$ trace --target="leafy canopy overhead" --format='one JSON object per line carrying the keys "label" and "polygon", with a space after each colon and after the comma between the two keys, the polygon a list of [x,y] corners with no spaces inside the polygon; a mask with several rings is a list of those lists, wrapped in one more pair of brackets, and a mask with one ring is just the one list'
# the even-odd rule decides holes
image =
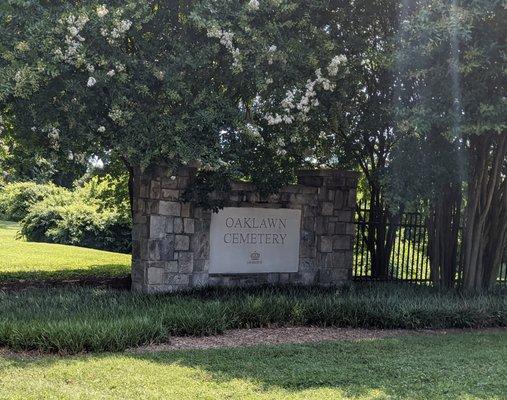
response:
{"label": "leafy canopy overhead", "polygon": [[226,153],[241,154],[245,148],[292,160],[308,157],[320,134],[310,127],[311,115],[319,108],[321,96],[342,96],[339,88],[347,79],[347,59],[342,48],[330,39],[329,32],[336,29],[336,19],[332,24],[321,15],[337,13],[326,1],[254,0],[247,1],[217,0],[175,1],[137,0],[104,2],[89,0],[78,1],[6,0],[0,6],[0,129],[30,139],[33,144],[73,157],[108,156],[113,153],[131,165],[147,165],[157,162],[179,164],[199,160],[213,169],[223,163]]}

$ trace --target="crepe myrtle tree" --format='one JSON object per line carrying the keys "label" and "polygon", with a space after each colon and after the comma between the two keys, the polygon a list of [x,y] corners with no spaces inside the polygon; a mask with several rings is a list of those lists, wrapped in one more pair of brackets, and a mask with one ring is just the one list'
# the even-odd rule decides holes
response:
{"label": "crepe myrtle tree", "polygon": [[239,167],[263,168],[266,159],[270,159],[283,179],[287,170],[310,157],[320,133],[311,130],[312,113],[319,107],[319,98],[323,93],[336,91],[347,78],[346,59],[342,52],[328,37],[325,21],[316,18],[330,7],[327,1],[300,1],[280,0],[218,1],[210,0],[176,1],[137,0],[100,2],[95,0],[66,1],[24,0],[5,0],[0,5],[0,129],[43,146],[49,151],[86,160],[92,156],[122,159],[129,171],[160,164],[172,167],[196,162],[210,171],[248,157],[253,152],[264,156],[251,158],[252,164],[244,163]]}
{"label": "crepe myrtle tree", "polygon": [[[505,45],[507,8],[502,0],[426,0],[413,3],[413,7],[407,14],[402,24],[399,55],[401,78],[404,85],[400,91],[400,127],[407,132],[412,145],[404,148],[406,159],[417,159],[421,161],[420,176],[432,177],[437,181],[427,186],[435,195],[449,200],[438,203],[435,212],[441,212],[443,206],[448,208],[447,216],[434,221],[439,224],[446,219],[450,224],[439,231],[452,230],[456,236],[456,223],[453,216],[461,206],[460,196],[462,181],[466,192],[464,209],[461,262],[463,270],[463,287],[469,290],[481,290],[489,288],[495,283],[507,242],[507,136],[506,127],[507,103],[505,95]],[[442,254],[456,251],[452,248],[442,248]],[[434,156],[421,155],[420,151],[430,151]],[[405,180],[409,188],[414,184]],[[409,169],[403,168],[403,175]],[[452,193],[457,189],[457,197]]]}

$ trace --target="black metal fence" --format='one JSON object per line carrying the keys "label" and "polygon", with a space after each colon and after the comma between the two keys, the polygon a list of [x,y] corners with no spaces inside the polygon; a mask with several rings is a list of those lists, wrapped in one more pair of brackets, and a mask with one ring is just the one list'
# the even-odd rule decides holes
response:
{"label": "black metal fence", "polygon": [[[428,255],[428,229],[425,215],[418,212],[406,212],[401,215],[399,222],[392,226],[396,231],[395,237],[388,263],[387,280],[426,283],[431,283],[430,268],[430,263]],[[356,233],[353,267],[353,279],[358,280],[368,280],[372,278],[371,256],[367,246],[369,229],[377,226],[382,222],[369,220],[369,209],[367,203],[359,203],[355,215]],[[497,279],[497,283],[507,284],[507,250]],[[388,222],[386,228],[391,227],[392,222]],[[458,279],[462,275],[458,271]]]}

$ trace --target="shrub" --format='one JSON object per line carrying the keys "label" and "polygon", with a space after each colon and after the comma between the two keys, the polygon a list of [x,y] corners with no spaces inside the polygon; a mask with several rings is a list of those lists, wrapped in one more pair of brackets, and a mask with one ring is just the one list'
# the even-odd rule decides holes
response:
{"label": "shrub", "polygon": [[62,204],[59,198],[49,197],[31,207],[29,213],[22,221],[21,234],[31,241],[38,241],[81,246],[110,251],[127,252],[131,251],[131,226],[130,219],[116,211],[100,210],[97,202],[89,201],[80,198],[74,194],[70,202]]}
{"label": "shrub", "polygon": [[21,221],[28,213],[30,207],[50,196],[63,196],[70,192],[66,189],[52,184],[39,184],[32,182],[18,182],[7,184],[0,189],[0,214],[1,218],[14,221]]}

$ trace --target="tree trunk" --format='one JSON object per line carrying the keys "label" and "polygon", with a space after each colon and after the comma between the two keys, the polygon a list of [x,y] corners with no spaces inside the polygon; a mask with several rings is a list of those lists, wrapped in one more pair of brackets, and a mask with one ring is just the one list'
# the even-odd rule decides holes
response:
{"label": "tree trunk", "polygon": [[474,136],[470,139],[469,154],[469,171],[467,204],[465,215],[464,246],[462,261],[463,265],[463,286],[465,290],[479,291],[490,288],[495,281],[501,261],[501,256],[507,244],[507,186],[505,173],[507,172],[507,134],[483,134]]}
{"label": "tree trunk", "polygon": [[395,240],[401,212],[394,215],[387,209],[381,198],[380,190],[371,186],[370,195],[370,202],[368,234],[366,240],[366,245],[371,257],[371,277],[376,279],[385,280],[389,278],[389,264]]}
{"label": "tree trunk", "polygon": [[443,185],[436,199],[434,199],[430,208],[430,214],[428,218],[428,254],[430,261],[430,268],[431,278],[434,285],[448,288],[454,286],[457,271],[458,259],[458,235],[459,231],[462,199],[461,184],[449,182]]}

